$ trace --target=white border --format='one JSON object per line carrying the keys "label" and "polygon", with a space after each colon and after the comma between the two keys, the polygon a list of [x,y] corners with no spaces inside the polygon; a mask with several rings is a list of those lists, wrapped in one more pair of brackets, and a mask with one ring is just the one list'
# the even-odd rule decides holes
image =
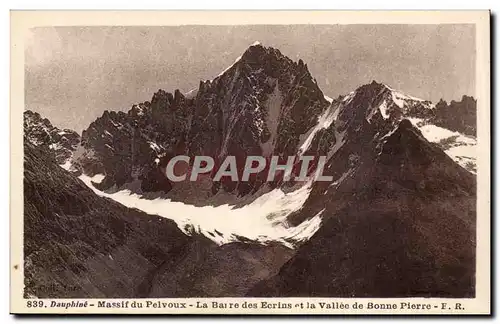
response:
{"label": "white border", "polygon": [[[73,2],[68,7],[67,3],[52,4],[44,2],[44,8],[59,8],[63,7],[72,8],[97,8],[104,9],[116,6],[117,1],[113,2],[116,4],[109,5],[109,1],[87,1],[86,3],[80,4]],[[394,6],[389,5],[391,1],[387,1],[382,5],[373,3],[366,1],[361,3],[361,4],[350,1],[348,6],[353,9],[360,8],[380,7],[376,9],[400,7],[398,8],[409,8],[410,6],[394,1]],[[462,5],[459,0],[452,5],[456,8],[454,9],[465,8],[469,8],[473,7],[478,8],[486,8],[494,6],[490,2],[485,6],[485,1],[474,1],[474,6],[471,6],[472,3],[463,1]],[[421,1],[415,6],[411,6],[414,8],[443,8],[443,6],[436,1]],[[19,8],[40,7],[40,4],[32,1],[23,1],[21,2],[16,2],[15,7]],[[263,1],[253,1],[252,4],[247,4],[255,8],[255,6],[268,9],[273,9],[272,5]],[[234,3],[228,3],[220,5],[211,1],[212,9],[224,7],[241,8],[241,6],[234,6]],[[317,4],[317,1],[308,1],[306,6],[301,8],[313,8],[326,7]],[[191,5],[188,3],[183,2],[182,5],[186,8],[201,7],[198,5]],[[143,8],[151,5],[152,1],[141,1]],[[285,7],[287,7],[300,1],[287,1]],[[339,8],[346,8],[346,6],[341,4],[333,4]],[[6,135],[0,136],[5,140],[8,136],[8,130]],[[179,6],[171,5],[170,8],[179,8]],[[279,7],[283,8],[285,6],[277,6],[273,8]],[[6,130],[9,128],[5,127],[1,129]],[[5,193],[2,197],[8,197]],[[123,8],[123,9],[127,8],[126,4]],[[3,89],[7,89],[6,85]],[[299,2],[303,5],[303,2]],[[493,2],[495,5],[497,2]],[[447,6],[452,4],[446,4]],[[3,120],[7,120],[5,117]],[[2,204],[5,206],[8,204]]]}

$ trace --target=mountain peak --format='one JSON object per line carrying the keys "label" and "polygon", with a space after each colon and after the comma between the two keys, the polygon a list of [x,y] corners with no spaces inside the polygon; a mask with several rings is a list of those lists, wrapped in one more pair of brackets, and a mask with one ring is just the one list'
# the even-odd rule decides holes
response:
{"label": "mountain peak", "polygon": [[389,96],[391,101],[393,101],[399,108],[404,109],[405,106],[412,106],[420,105],[424,108],[429,109],[433,109],[434,107],[430,101],[414,97],[406,94],[399,90],[397,90],[386,84],[378,82],[374,80],[371,83],[362,85],[358,89],[354,90],[356,95],[361,95],[365,97],[382,96]]}
{"label": "mountain peak", "polygon": [[269,51],[269,50],[273,48],[269,47],[264,47],[261,43],[255,42],[247,48],[243,54],[239,57],[244,60],[249,59],[250,59],[255,56],[259,56],[266,55]]}
{"label": "mountain peak", "polygon": [[253,57],[259,57],[266,54],[266,47],[262,46],[260,42],[256,41],[249,46],[243,54],[237,57],[231,65],[230,65],[217,75],[217,78],[221,76],[238,64],[239,62],[243,60],[244,61]]}
{"label": "mountain peak", "polygon": [[72,152],[76,149],[80,141],[80,136],[74,131],[67,129],[61,129],[52,125],[50,121],[39,114],[30,110],[26,110],[23,115],[24,119],[23,123],[25,131],[25,140],[35,146],[47,147],[50,150],[54,152],[56,160],[58,164],[63,164],[72,156]]}
{"label": "mountain peak", "polygon": [[367,89],[383,91],[397,92],[401,92],[397,90],[396,90],[390,86],[385,83],[376,81],[377,80],[372,80],[371,82],[360,86],[358,89]]}
{"label": "mountain peak", "polygon": [[275,79],[280,77],[277,76],[284,73],[290,73],[294,75],[307,75],[312,81],[312,77],[305,62],[301,59],[294,61],[282,53],[277,48],[263,46],[260,42],[256,41],[247,48],[240,56],[235,59],[233,63],[220,72],[214,79],[206,81],[213,82],[226,76],[231,79],[237,71],[249,74],[260,73]]}
{"label": "mountain peak", "polygon": [[383,86],[387,87],[387,85],[383,83],[379,82],[375,81],[377,80],[372,80],[372,82],[370,84],[373,86]]}

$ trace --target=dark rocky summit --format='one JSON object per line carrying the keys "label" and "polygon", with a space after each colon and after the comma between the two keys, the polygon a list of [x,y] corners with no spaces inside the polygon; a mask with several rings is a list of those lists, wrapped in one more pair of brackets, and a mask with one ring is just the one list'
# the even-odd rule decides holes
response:
{"label": "dark rocky summit", "polygon": [[[273,155],[284,156],[295,155],[302,135],[317,123],[318,116],[330,105],[302,61],[295,63],[275,49],[254,44],[235,63],[215,79],[200,82],[199,89],[185,96],[177,90],[172,94],[159,89],[151,101],[136,105],[128,112],[106,112],[82,133],[82,145],[85,151],[75,160],[86,174],[102,173],[106,175],[102,189],[136,180],[141,180],[143,190],[168,192],[173,186],[158,169],[164,168],[170,155],[204,155],[214,157],[217,166],[229,155],[235,156],[241,173],[246,157],[252,155],[269,157]],[[221,189],[241,195],[256,191],[264,182],[259,178],[252,182],[223,181],[212,186],[213,194]]]}
{"label": "dark rocky summit", "polygon": [[58,164],[63,164],[71,158],[73,153],[76,149],[80,141],[80,136],[75,131],[67,129],[60,129],[52,125],[48,119],[41,117],[39,113],[28,110],[23,113],[24,120],[23,123],[25,135],[26,133],[25,140],[37,146],[45,147],[55,153],[55,159]]}
{"label": "dark rocky summit", "polygon": [[464,95],[460,101],[456,101],[452,100],[449,104],[444,100],[440,100],[436,105],[436,110],[435,117],[433,121],[435,124],[451,130],[457,131],[469,135],[476,136],[477,129],[476,128],[477,120],[476,122],[477,100],[472,97]]}
{"label": "dark rocky summit", "polygon": [[[413,296],[430,297],[473,297],[475,293],[476,182],[474,176],[457,164],[436,145],[428,142],[409,120],[387,116],[386,120],[375,116],[368,120],[363,117],[372,114],[371,94],[385,91],[381,85],[373,83],[359,90],[338,106],[339,112],[337,123],[343,143],[327,166],[336,180],[332,183],[316,183],[311,194],[302,209],[290,217],[296,224],[320,212],[324,221],[322,226],[281,269],[277,275],[258,284],[250,291],[249,296],[395,297]],[[351,103],[358,109],[353,110]]]}

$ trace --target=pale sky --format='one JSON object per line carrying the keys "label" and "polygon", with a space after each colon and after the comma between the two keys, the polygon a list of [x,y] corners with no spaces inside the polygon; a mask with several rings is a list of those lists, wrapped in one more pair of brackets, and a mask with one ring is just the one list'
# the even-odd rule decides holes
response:
{"label": "pale sky", "polygon": [[410,95],[435,102],[441,98],[459,100],[464,94],[475,96],[475,25],[285,25],[262,26],[199,26],[155,27],[47,27],[32,29],[26,40],[26,108],[39,112],[57,126],[81,131],[106,110],[129,110],[134,103],[150,100],[154,92],[161,88],[172,93],[176,88],[186,92],[198,86],[200,80],[213,79],[256,41],[260,41],[263,46],[276,48],[295,61],[303,60],[325,94],[332,97],[347,93],[373,80],[385,83]]}

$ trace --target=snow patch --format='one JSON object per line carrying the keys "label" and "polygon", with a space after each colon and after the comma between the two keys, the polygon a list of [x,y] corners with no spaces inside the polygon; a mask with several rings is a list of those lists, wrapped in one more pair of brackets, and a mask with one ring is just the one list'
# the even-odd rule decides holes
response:
{"label": "snow patch", "polygon": [[72,165],[71,161],[70,160],[69,158],[66,162],[65,160],[65,163],[60,165],[59,166],[68,171],[69,171]]}
{"label": "snow patch", "polygon": [[198,88],[194,88],[196,89],[193,89],[185,93],[184,95],[186,99],[192,99],[196,97],[198,93],[199,89]]}
{"label": "snow patch", "polygon": [[347,177],[353,173],[354,169],[352,168],[353,169],[349,169],[341,175],[341,177],[329,185],[329,187],[338,187]]}
{"label": "snow patch", "polygon": [[404,107],[404,103],[405,103],[404,99],[395,92],[391,92],[393,102],[400,108],[403,109]]}
{"label": "snow patch", "polygon": [[159,152],[160,151],[160,147],[154,142],[150,141],[152,142],[149,142],[149,144],[150,148],[156,152]]}
{"label": "snow patch", "polygon": [[[309,148],[315,136],[319,131],[323,129],[327,129],[335,120],[338,115],[338,107],[330,105],[323,113],[318,119],[318,123],[309,130],[306,134],[302,135],[300,139],[302,143],[299,148],[299,153],[298,151],[299,156],[303,155]],[[303,142],[303,137],[305,139]]]}
{"label": "snow patch", "polygon": [[279,117],[281,109],[281,106],[283,99],[281,92],[280,92],[278,83],[277,82],[273,91],[269,96],[265,104],[267,107],[266,125],[270,133],[270,137],[269,140],[261,145],[262,153],[263,156],[267,156],[271,155],[274,150],[275,140],[277,133]]}
{"label": "snow patch", "polygon": [[367,111],[366,121],[370,122],[374,115],[375,116],[379,111],[383,118],[383,119],[387,119],[390,117],[389,110],[386,99],[385,99],[377,106],[379,107],[370,107]]}
{"label": "snow patch", "polygon": [[355,95],[355,91],[354,91],[352,92],[351,92],[345,96],[344,97],[342,100],[342,102],[346,105],[350,103],[354,97]]}
{"label": "snow patch", "polygon": [[307,240],[313,236],[320,227],[321,223],[322,215],[325,209],[324,207],[323,209],[310,219],[303,222],[295,227],[289,228],[289,239],[292,239],[297,242],[303,242]]}
{"label": "snow patch", "polygon": [[393,102],[400,108],[403,109],[405,108],[405,103],[409,102],[407,101],[413,102],[417,102],[421,104],[423,104],[424,107],[428,109],[432,109],[436,106],[430,103],[427,103],[426,100],[418,98],[405,94],[402,92],[398,90],[396,90],[384,84],[385,87],[390,90]]}
{"label": "snow patch", "polygon": [[293,247],[290,241],[295,242],[308,240],[319,228],[322,220],[321,212],[295,227],[291,227],[287,220],[287,216],[301,208],[310,194],[312,181],[292,192],[285,193],[280,189],[275,189],[262,195],[251,203],[240,208],[231,205],[209,206],[199,207],[162,198],[152,199],[143,199],[140,195],[133,193],[129,190],[123,190],[109,194],[98,190],[93,186],[91,181],[97,182],[97,176],[103,177],[103,175],[97,175],[91,178],[81,174],[80,179],[99,196],[110,198],[129,208],[137,208],[149,214],[153,214],[173,220],[183,232],[189,235],[194,231],[200,233],[220,245],[239,241],[238,236],[244,237],[265,244],[271,241],[280,242],[286,246]]}
{"label": "snow patch", "polygon": [[448,138],[453,137],[457,137],[457,142],[469,145],[476,145],[477,141],[472,137],[464,135],[464,134],[431,124],[425,122],[425,120],[417,118],[408,118],[412,123],[416,127],[419,129],[427,140],[435,143]]}
{"label": "snow patch", "polygon": [[449,130],[435,125],[427,124],[428,125],[421,126],[420,129],[426,139],[432,142],[438,142],[451,137],[458,136],[456,140],[465,144],[476,145],[476,140],[470,137],[468,137],[460,133]]}
{"label": "snow patch", "polygon": [[413,125],[419,129],[424,137],[430,142],[438,144],[442,147],[445,153],[461,166],[473,173],[476,165],[477,153],[477,140],[472,137],[431,124],[426,123],[425,120],[417,118],[409,118]]}
{"label": "snow patch", "polygon": [[388,111],[388,106],[386,100],[384,99],[382,103],[379,106],[379,110],[381,114],[384,119],[388,119],[390,115]]}
{"label": "snow patch", "polygon": [[385,87],[390,90],[393,96],[393,98],[395,97],[399,100],[408,100],[424,102],[425,100],[408,95],[405,94],[399,90],[396,90],[389,86],[385,84],[384,85]]}
{"label": "snow patch", "polygon": [[58,150],[62,148],[61,144],[57,143],[53,143],[49,145],[49,148],[53,150]]}
{"label": "snow patch", "polygon": [[116,123],[112,120],[110,118],[110,121],[114,127],[118,127],[116,128],[123,126],[121,123]]}
{"label": "snow patch", "polygon": [[105,175],[103,174],[97,174],[92,177],[88,177],[89,180],[95,183],[101,183],[102,181],[105,177]]}
{"label": "snow patch", "polygon": [[133,107],[135,108],[137,112],[137,116],[142,116],[144,115],[144,111],[143,107],[139,106],[141,105],[137,105]]}
{"label": "snow patch", "polygon": [[237,63],[241,60],[242,57],[240,56],[236,58],[234,62],[220,73],[219,73],[217,77],[220,77],[221,76],[230,69]]}
{"label": "snow patch", "polygon": [[335,123],[338,119],[338,116],[340,112],[340,105],[336,105],[336,107],[334,108],[333,117]]}

